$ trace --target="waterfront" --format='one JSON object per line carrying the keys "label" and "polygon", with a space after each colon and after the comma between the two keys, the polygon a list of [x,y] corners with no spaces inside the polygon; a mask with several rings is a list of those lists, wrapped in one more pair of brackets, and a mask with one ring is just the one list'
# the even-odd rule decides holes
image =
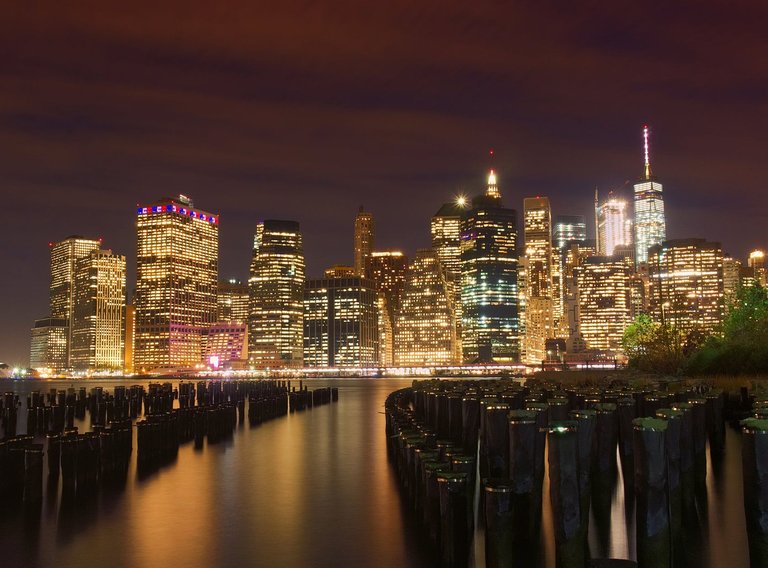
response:
{"label": "waterfront", "polygon": [[[76,567],[108,564],[112,568],[140,568],[169,564],[181,566],[434,566],[436,559],[399,494],[396,479],[386,457],[383,404],[390,391],[409,385],[412,379],[339,379],[306,381],[310,389],[333,385],[340,389],[339,403],[276,419],[253,428],[239,427],[232,440],[195,449],[193,444],[181,445],[177,459],[153,474],[139,479],[133,459],[124,485],[103,489],[95,499],[65,503],[46,495],[39,521],[5,510],[0,515],[0,546],[4,552],[3,566],[53,566]],[[730,566],[738,568],[748,565],[741,481],[740,433],[728,427],[725,450],[720,460],[712,461],[707,453],[707,506],[702,513],[706,520],[699,530],[702,558],[696,559],[696,566]],[[609,524],[598,518],[590,522],[590,546],[607,556],[634,557],[633,525],[626,521],[621,477],[610,495]],[[542,546],[543,566],[554,566],[547,486],[545,477]],[[0,388],[25,394],[33,389],[68,388],[70,381],[2,382]],[[114,388],[118,381],[77,382],[75,386]]]}

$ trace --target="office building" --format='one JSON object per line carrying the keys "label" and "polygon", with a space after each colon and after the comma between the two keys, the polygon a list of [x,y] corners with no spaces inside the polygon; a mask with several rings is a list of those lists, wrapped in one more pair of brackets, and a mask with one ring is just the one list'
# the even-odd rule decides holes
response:
{"label": "office building", "polygon": [[216,321],[219,322],[247,323],[249,304],[249,298],[248,285],[236,279],[230,279],[226,281],[219,281],[217,292],[217,312]]}
{"label": "office building", "polygon": [[77,261],[75,270],[74,303],[71,330],[70,365],[76,372],[97,372],[101,371],[122,372],[124,367],[125,343],[125,307],[126,261],[124,256],[115,254],[110,250],[96,250]]}
{"label": "office building", "polygon": [[551,211],[548,198],[542,197],[524,198],[524,232],[525,254],[527,265],[526,289],[524,349],[526,362],[538,363],[546,358],[546,340],[554,336],[553,264]]}
{"label": "office building", "polygon": [[364,276],[365,264],[366,260],[370,255],[374,249],[375,243],[375,228],[373,216],[370,212],[365,212],[361,205],[355,220],[354,229],[354,268],[357,276]]}
{"label": "office building", "polygon": [[586,349],[618,354],[622,348],[622,340],[625,329],[631,322],[631,265],[625,258],[617,257],[593,256],[582,260],[577,271],[579,331]]}
{"label": "office building", "polygon": [[164,198],[150,205],[137,207],[137,264],[135,302],[136,308],[134,366],[139,373],[160,369],[190,368],[200,364],[202,357],[202,331],[217,319],[219,216],[196,208],[191,199],[183,195],[173,198]]}
{"label": "office building", "polygon": [[517,275],[518,265],[516,211],[503,207],[495,172],[491,169],[485,193],[473,198],[471,206],[462,216],[461,227],[461,251],[462,289],[461,293],[463,358],[466,363],[481,361],[513,362],[518,359],[520,352]]}
{"label": "office building", "polygon": [[650,288],[650,303],[653,314],[657,321],[670,324],[684,333],[695,332],[707,335],[713,333],[722,321],[724,310],[723,255],[720,243],[707,241],[703,239],[679,239],[666,241],[649,249],[648,263]]}
{"label": "office building", "polygon": [[632,225],[628,215],[627,204],[624,200],[611,196],[597,208],[597,246],[598,254],[604,256],[612,256],[617,246],[632,246]]}
{"label": "office building", "polygon": [[68,327],[66,318],[46,318],[35,321],[34,326],[31,331],[30,367],[41,374],[48,375],[55,375],[63,372],[68,368],[67,355],[67,341]]}
{"label": "office building", "polygon": [[665,216],[662,185],[652,173],[649,155],[649,130],[647,126],[643,127],[644,148],[644,175],[634,186],[634,231],[635,259],[638,264],[646,262],[648,257],[648,250],[652,246],[661,244],[666,238]]}
{"label": "office building", "polygon": [[394,336],[394,364],[403,367],[449,365],[457,363],[459,359],[455,317],[452,301],[451,290],[443,273],[441,264],[437,255],[432,249],[420,249],[408,269]]}
{"label": "office building", "polygon": [[309,367],[375,367],[378,363],[378,341],[377,292],[373,280],[354,276],[343,276],[307,280],[304,293],[304,366]]}
{"label": "office building", "polygon": [[559,215],[555,217],[553,240],[554,238],[554,243],[558,250],[564,250],[567,242],[574,241],[586,241],[587,237],[586,221],[584,216],[580,215]]}
{"label": "office building", "polygon": [[249,288],[248,348],[250,365],[257,368],[278,367],[303,367],[303,341],[304,291],[305,269],[302,234],[298,223],[294,221],[276,220],[265,220],[257,224],[252,260],[250,267]]}
{"label": "office building", "polygon": [[245,369],[248,351],[247,323],[234,320],[225,320],[213,324],[203,330],[203,363],[212,370]]}

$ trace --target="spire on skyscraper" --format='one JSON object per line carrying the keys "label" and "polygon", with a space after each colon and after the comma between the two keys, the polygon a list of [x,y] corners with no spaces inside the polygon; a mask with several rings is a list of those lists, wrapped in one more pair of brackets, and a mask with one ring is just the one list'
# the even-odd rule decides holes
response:
{"label": "spire on skyscraper", "polygon": [[[490,171],[489,172],[486,192],[486,196],[494,198],[500,198],[501,196],[498,188],[495,170],[491,167]],[[494,150],[490,149],[491,166],[493,165]]]}
{"label": "spire on skyscraper", "polygon": [[651,169],[649,155],[649,129],[647,125],[643,126],[644,148],[644,166],[645,180],[651,180]]}

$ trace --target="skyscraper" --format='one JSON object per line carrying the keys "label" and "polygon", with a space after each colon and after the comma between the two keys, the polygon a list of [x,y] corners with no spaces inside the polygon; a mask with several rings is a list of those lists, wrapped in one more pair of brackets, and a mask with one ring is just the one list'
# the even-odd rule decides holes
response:
{"label": "skyscraper", "polygon": [[525,256],[527,260],[526,298],[525,313],[525,356],[527,361],[538,363],[546,358],[546,339],[554,337],[554,313],[552,267],[553,260],[551,214],[549,199],[545,197],[524,198],[524,230]]}
{"label": "skyscraper", "polygon": [[249,289],[250,306],[248,323],[249,361],[253,367],[301,367],[303,363],[303,310],[305,267],[302,236],[298,222],[293,221],[276,220],[265,220],[258,223],[255,235],[252,261],[250,266]]}
{"label": "skyscraper", "polygon": [[648,263],[650,287],[650,305],[655,318],[662,323],[668,323],[685,333],[693,331],[704,334],[712,333],[721,322],[724,314],[723,255],[720,243],[707,241],[703,239],[678,239],[666,241],[649,249]]}
{"label": "skyscraper", "polygon": [[202,330],[216,320],[217,310],[219,216],[195,208],[188,196],[180,195],[175,198],[164,198],[148,206],[139,206],[137,210],[137,277],[135,298],[136,320],[134,363],[137,373],[153,369],[190,367],[200,363],[202,356]]}
{"label": "skyscraper", "polygon": [[309,367],[374,367],[378,362],[377,293],[374,282],[366,278],[345,276],[307,280],[304,295],[304,366]]}
{"label": "skyscraper", "polygon": [[73,317],[71,325],[71,340],[70,358],[71,366],[77,371],[122,371],[124,365],[126,261],[124,256],[113,254],[111,250],[97,250],[77,261],[75,273],[75,287]]}
{"label": "skyscraper", "polygon": [[555,217],[554,234],[554,242],[557,249],[562,250],[569,241],[586,241],[587,237],[586,232],[586,221],[584,216],[580,215],[559,215]]}
{"label": "skyscraper", "polygon": [[64,372],[68,366],[67,357],[67,337],[68,331],[67,320],[63,318],[47,318],[36,320],[31,332],[30,363],[31,368],[44,374],[56,374]]}
{"label": "skyscraper", "polygon": [[446,279],[452,288],[453,304],[456,314],[458,338],[461,342],[461,323],[462,319],[461,298],[461,218],[467,207],[466,198],[462,196],[451,202],[443,204],[432,218],[430,226],[432,249],[437,253]]}
{"label": "skyscraper", "polygon": [[579,325],[580,332],[587,349],[615,352],[620,351],[624,331],[631,322],[631,264],[627,259],[616,256],[612,257],[597,256],[584,259],[578,269]]}
{"label": "skyscraper", "polygon": [[471,207],[462,217],[461,228],[462,304],[462,344],[464,361],[468,363],[493,360],[504,362],[516,360],[519,356],[520,348],[517,277],[518,264],[516,216],[515,210],[503,208],[495,172],[490,170],[486,192],[473,198]]}
{"label": "skyscraper", "polygon": [[363,276],[365,267],[366,258],[370,255],[374,248],[375,238],[375,226],[373,217],[371,213],[365,211],[361,205],[355,220],[354,231],[354,267],[357,275]]}
{"label": "skyscraper", "polygon": [[623,200],[610,196],[603,204],[598,206],[597,213],[597,242],[598,254],[605,256],[612,256],[617,246],[631,246],[632,240],[631,222],[627,212],[627,203]]}
{"label": "skyscraper", "polygon": [[431,249],[420,249],[408,268],[401,306],[397,318],[394,343],[395,359],[394,364],[400,366],[426,366],[455,364],[459,358],[457,343],[455,315],[450,287],[447,283],[437,254]]}
{"label": "skyscraper", "polygon": [[723,262],[723,280],[724,308],[726,312],[730,309],[736,299],[741,286],[741,276],[743,267],[740,261],[731,257],[730,255],[724,255]]}
{"label": "skyscraper", "polygon": [[217,322],[234,322],[243,324],[247,323],[249,308],[249,296],[248,285],[236,279],[232,279],[218,282],[217,297]]}
{"label": "skyscraper", "polygon": [[768,269],[766,269],[765,260],[765,255],[764,251],[758,249],[750,252],[747,265],[749,274],[754,280],[754,281],[762,286],[768,285]]}
{"label": "skyscraper", "polygon": [[101,241],[78,236],[71,236],[57,243],[50,243],[50,269],[51,273],[50,290],[50,318],[66,320],[66,346],[65,365],[69,367],[72,336],[71,323],[73,319],[75,284],[75,273],[78,260],[87,257],[91,252],[100,248]]}
{"label": "skyscraper", "polygon": [[376,290],[383,295],[387,308],[387,316],[394,327],[395,319],[401,303],[402,294],[405,284],[405,276],[408,265],[408,257],[401,251],[373,251],[367,259],[365,269],[365,277],[373,282]]}
{"label": "skyscraper", "polygon": [[644,145],[644,174],[641,180],[634,185],[634,224],[635,246],[635,259],[638,264],[646,262],[648,258],[648,249],[652,246],[660,244],[666,239],[664,204],[662,192],[663,188],[656,177],[652,175],[649,154],[649,128],[645,125],[643,129]]}

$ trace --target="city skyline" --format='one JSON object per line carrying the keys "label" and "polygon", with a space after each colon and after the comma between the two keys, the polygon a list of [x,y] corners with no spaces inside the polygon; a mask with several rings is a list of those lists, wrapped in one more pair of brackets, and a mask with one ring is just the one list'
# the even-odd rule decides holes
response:
{"label": "city skyline", "polygon": [[596,184],[603,194],[623,187],[627,198],[643,170],[639,126],[651,125],[654,171],[663,180],[668,238],[703,237],[721,242],[724,250],[742,260],[752,248],[766,248],[762,155],[767,133],[761,95],[767,74],[762,57],[761,6],[751,9],[700,5],[603,6],[595,15],[570,6],[531,5],[488,9],[445,2],[412,4],[394,2],[372,12],[359,6],[283,5],[267,10],[234,2],[211,27],[208,13],[191,11],[182,23],[172,10],[137,9],[129,15],[104,5],[97,12],[52,5],[43,16],[33,7],[13,9],[1,23],[0,48],[14,55],[3,60],[4,96],[0,113],[1,185],[6,198],[2,261],[14,274],[0,285],[7,325],[0,332],[1,357],[10,361],[26,358],[26,341],[19,332],[38,316],[46,297],[45,243],[87,230],[126,257],[132,289],[135,254],[131,208],[164,195],[189,194],[222,214],[221,277],[246,280],[251,236],[258,219],[297,219],[306,237],[309,276],[336,262],[353,263],[347,244],[353,214],[362,203],[377,218],[377,247],[412,253],[429,243],[428,217],[455,193],[473,191],[484,182],[488,148],[494,147],[502,191],[519,212],[523,197],[546,195],[552,202],[553,214],[585,215],[591,224],[590,196]]}

